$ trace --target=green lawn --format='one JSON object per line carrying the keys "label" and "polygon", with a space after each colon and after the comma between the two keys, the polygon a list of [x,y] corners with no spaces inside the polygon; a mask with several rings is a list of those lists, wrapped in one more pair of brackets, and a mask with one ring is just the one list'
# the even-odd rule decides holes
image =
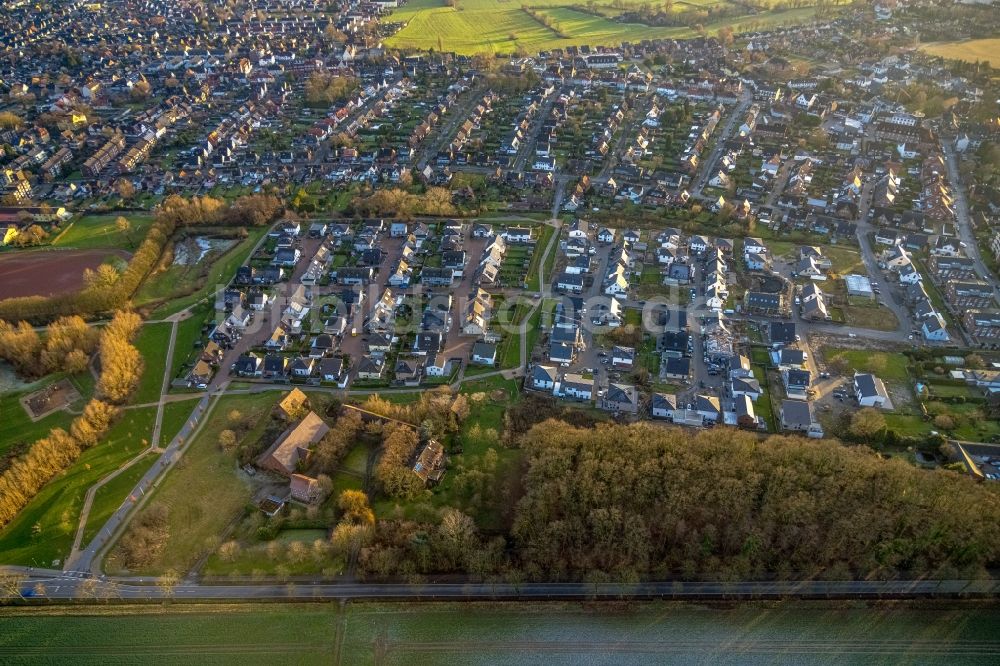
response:
{"label": "green lawn", "polygon": [[120,421],[116,423],[103,441],[85,452],[65,473],[49,482],[21,512],[0,534],[0,562],[8,564],[45,565],[51,564],[53,560],[65,558],[71,547],[79,519],[79,514],[87,489],[99,480],[141,452],[148,444],[155,416],[155,408],[143,408],[126,411]]}
{"label": "green lawn", "polygon": [[84,533],[83,543],[89,543],[100,529],[123,502],[127,501],[130,493],[142,477],[152,466],[159,456],[155,454],[146,454],[137,462],[103,486],[98,489],[95,495]]}
{"label": "green lawn", "polygon": [[822,352],[824,358],[828,364],[837,359],[843,359],[848,369],[848,375],[856,371],[861,372],[873,373],[885,381],[906,383],[910,377],[907,369],[908,359],[904,354],[869,350],[852,350],[823,347]]}
{"label": "green lawn", "polygon": [[[145,237],[147,231],[153,221],[153,216],[148,213],[127,212],[122,214],[96,215],[85,215],[69,223],[63,231],[53,239],[52,245],[56,247],[92,249],[93,248],[113,248],[134,251]],[[119,216],[124,217],[130,222],[131,228],[127,231],[120,231],[116,222]]]}
{"label": "green lawn", "polygon": [[[250,499],[249,487],[238,477],[234,455],[223,452],[217,444],[218,433],[227,427],[227,415],[233,408],[256,420],[256,427],[246,438],[259,437],[270,418],[270,407],[281,397],[277,391],[263,394],[224,396],[215,402],[200,432],[184,453],[181,464],[174,467],[160,484],[150,501],[165,505],[169,512],[169,536],[161,555],[143,573],[156,573],[171,568],[185,572],[201,556],[214,549],[216,538]],[[105,565],[109,571],[118,571],[113,551]]]}
{"label": "green lawn", "polygon": [[368,455],[369,457],[368,447],[361,443],[353,448],[343,460],[340,466],[341,469],[347,471],[360,475],[366,474]]}
{"label": "green lawn", "polygon": [[134,343],[142,355],[144,362],[144,370],[138,387],[132,400],[133,404],[144,404],[157,401],[161,393],[163,378],[167,360],[166,359],[172,325],[167,322],[144,324]]}
{"label": "green lawn", "polygon": [[20,402],[20,398],[47,385],[52,382],[48,379],[32,385],[29,389],[22,391],[0,395],[0,457],[16,446],[29,444],[46,435],[55,427],[68,428],[73,416],[65,411],[57,411],[33,423]]}

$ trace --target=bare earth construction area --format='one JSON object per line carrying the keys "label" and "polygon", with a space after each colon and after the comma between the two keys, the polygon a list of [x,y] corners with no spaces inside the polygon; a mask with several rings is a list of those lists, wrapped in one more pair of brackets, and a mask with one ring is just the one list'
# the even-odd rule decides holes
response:
{"label": "bare earth construction area", "polygon": [[84,269],[96,269],[112,254],[117,254],[126,259],[128,255],[124,252],[110,251],[106,250],[50,251],[26,252],[0,257],[0,298],[7,298],[39,295],[46,296],[71,292],[81,287]]}

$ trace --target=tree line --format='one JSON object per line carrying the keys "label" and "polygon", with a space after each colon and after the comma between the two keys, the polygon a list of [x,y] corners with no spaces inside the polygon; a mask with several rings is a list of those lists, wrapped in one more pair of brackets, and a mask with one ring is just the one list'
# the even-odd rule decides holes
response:
{"label": "tree line", "polygon": [[439,216],[454,216],[462,214],[453,202],[450,190],[442,187],[429,187],[420,195],[398,188],[379,189],[366,195],[362,194],[356,195],[351,201],[351,211],[360,216],[411,217],[416,215]]}
{"label": "tree line", "polygon": [[142,371],[141,355],[130,343],[141,322],[136,314],[121,310],[100,333],[99,350],[101,366],[101,373],[97,386],[97,395],[87,403],[81,415],[73,420],[68,431],[56,427],[48,435],[34,442],[24,455],[17,457],[0,476],[0,528],[8,524],[52,478],[68,469],[85,450],[95,445],[107,432],[120,414],[120,409],[116,406],[126,400],[137,384]]}

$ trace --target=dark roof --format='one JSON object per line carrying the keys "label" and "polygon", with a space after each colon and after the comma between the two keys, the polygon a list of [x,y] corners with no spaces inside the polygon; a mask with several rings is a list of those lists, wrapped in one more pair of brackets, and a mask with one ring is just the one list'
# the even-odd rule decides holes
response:
{"label": "dark roof", "polygon": [[770,331],[770,338],[772,342],[778,342],[787,343],[794,342],[796,333],[794,323],[771,322]]}

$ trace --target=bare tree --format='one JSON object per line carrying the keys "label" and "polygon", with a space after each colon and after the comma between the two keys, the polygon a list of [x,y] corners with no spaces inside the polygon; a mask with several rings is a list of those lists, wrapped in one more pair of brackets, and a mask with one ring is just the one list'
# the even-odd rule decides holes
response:
{"label": "bare tree", "polygon": [[21,590],[28,577],[23,574],[16,573],[2,573],[0,576],[0,592],[4,597],[25,599]]}

